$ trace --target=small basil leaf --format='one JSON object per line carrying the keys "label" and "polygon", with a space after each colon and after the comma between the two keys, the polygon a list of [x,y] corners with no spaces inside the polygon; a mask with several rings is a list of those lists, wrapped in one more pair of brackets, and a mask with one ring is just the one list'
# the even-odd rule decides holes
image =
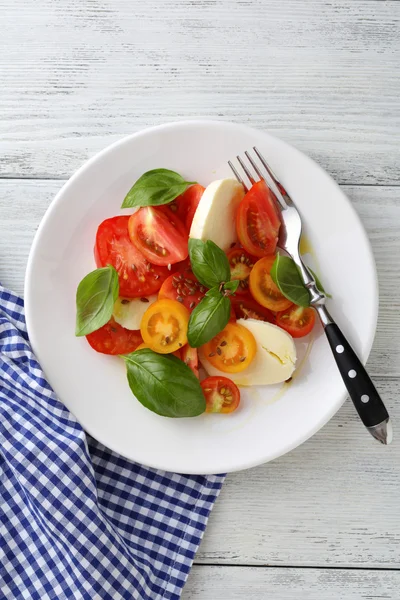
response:
{"label": "small basil leaf", "polygon": [[166,204],[172,202],[176,197],[180,195],[191,185],[196,182],[186,182],[182,176],[175,172],[167,169],[154,169],[143,174],[135,183],[126,196],[122,204],[122,208],[126,208],[148,206],[156,206]]}
{"label": "small basil leaf", "polygon": [[230,281],[230,269],[229,262],[225,254],[215,243],[210,240],[204,241],[197,239],[189,239],[188,247],[192,270],[199,282],[209,288],[216,286],[223,282]]}
{"label": "small basil leaf", "polygon": [[283,295],[297,305],[304,307],[310,306],[310,295],[302,280],[297,267],[293,260],[291,258],[277,254],[273,265],[270,274],[273,280]]}
{"label": "small basil leaf", "polygon": [[204,412],[206,407],[205,399],[198,379],[184,362],[172,355],[160,355],[149,349],[141,349],[130,354],[122,356],[126,364],[128,382],[131,390],[142,405],[159,415],[173,418],[198,416]]}
{"label": "small basil leaf", "polygon": [[225,291],[229,291],[231,295],[232,294],[235,293],[237,289],[239,286],[240,281],[238,280],[232,280],[224,284],[223,288]]}
{"label": "small basil leaf", "polygon": [[84,336],[98,329],[107,323],[112,316],[114,304],[119,294],[119,288],[118,275],[113,266],[108,266],[93,271],[84,277],[78,286],[76,296],[76,305],[77,311],[75,336]]}
{"label": "small basil leaf", "polygon": [[329,298],[332,298],[332,296],[326,292],[319,278],[315,272],[309,267],[308,268],[310,272],[311,272],[314,277],[318,290],[323,293]]}
{"label": "small basil leaf", "polygon": [[196,348],[208,342],[225,328],[229,320],[231,304],[229,298],[224,296],[217,287],[210,290],[192,312],[189,320],[188,329],[188,340],[189,344],[192,348]]}

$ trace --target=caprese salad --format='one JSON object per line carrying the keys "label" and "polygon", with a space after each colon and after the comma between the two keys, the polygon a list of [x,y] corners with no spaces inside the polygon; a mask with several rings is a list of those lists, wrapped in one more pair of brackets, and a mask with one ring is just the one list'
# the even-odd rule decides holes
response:
{"label": "caprese salad", "polygon": [[215,180],[205,188],[167,169],[156,169],[143,174],[129,191],[122,205],[130,213],[106,219],[97,228],[94,251],[97,267],[80,282],[77,291],[76,336],[84,336],[96,352],[123,357],[126,364],[128,382],[133,393],[144,406],[160,415],[168,417],[193,417],[205,412],[231,413],[240,405],[240,386],[276,384],[290,379],[296,367],[296,349],[293,338],[305,336],[312,330],[315,320],[308,293],[292,260],[276,252],[282,220],[274,198],[264,181],[257,182],[246,194],[240,183],[233,179]]}

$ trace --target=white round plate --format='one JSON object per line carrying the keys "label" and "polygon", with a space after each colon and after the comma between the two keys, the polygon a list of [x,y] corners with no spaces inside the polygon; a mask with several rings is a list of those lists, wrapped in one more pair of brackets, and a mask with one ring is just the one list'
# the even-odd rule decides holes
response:
{"label": "white round plate", "polygon": [[[96,230],[102,219],[125,213],[119,208],[125,195],[137,178],[148,170],[161,167],[176,170],[188,180],[196,180],[205,185],[216,179],[232,176],[226,161],[257,145],[301,210],[314,263],[326,288],[333,296],[328,307],[364,362],[368,358],[376,329],[378,298],[377,277],[370,245],[359,219],[350,203],[333,180],[309,158],[294,148],[264,132],[236,124],[202,120],[167,124],[134,134],[109,147],[89,161],[67,182],[51,204],[37,232],[28,261],[25,291],[27,326],[34,351],[56,393],[89,433],[111,449],[135,461],[154,467],[175,472],[201,474],[227,472],[251,467],[278,457],[302,443],[326,423],[343,403],[346,393],[324,334],[317,328],[307,356],[292,383],[284,386],[243,388],[240,409],[231,415],[203,415],[197,418],[171,419],[161,417],[144,408],[132,395],[128,387],[123,360],[95,353],[84,338],[75,338],[75,293],[79,281],[94,268],[93,248]],[[307,345],[303,341],[299,346],[300,362]]]}

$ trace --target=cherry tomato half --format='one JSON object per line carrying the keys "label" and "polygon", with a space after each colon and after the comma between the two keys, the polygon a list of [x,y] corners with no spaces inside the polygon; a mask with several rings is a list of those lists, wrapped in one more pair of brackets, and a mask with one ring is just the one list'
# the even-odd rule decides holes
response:
{"label": "cherry tomato half", "polygon": [[265,182],[261,180],[253,185],[241,202],[237,211],[236,226],[237,232],[240,242],[246,251],[254,256],[261,257],[271,254],[275,251],[278,239],[280,224],[280,220],[274,200]]}
{"label": "cherry tomato half", "polygon": [[250,291],[253,297],[258,303],[272,311],[276,312],[286,310],[293,303],[285,297],[283,295],[273,281],[270,275],[270,272],[276,256],[268,256],[257,261],[250,274],[249,281]]}
{"label": "cherry tomato half", "polygon": [[205,356],[210,363],[216,368],[223,372],[230,373],[235,373],[240,372],[247,368],[251,363],[255,356],[257,348],[256,342],[252,333],[245,327],[237,323],[232,322],[228,322],[225,328],[216,336],[202,347]]}
{"label": "cherry tomato half", "polygon": [[159,299],[167,298],[181,302],[191,312],[198,304],[205,294],[206,288],[199,283],[192,272],[177,272],[165,280],[159,291]]}
{"label": "cherry tomato half", "polygon": [[251,256],[243,248],[233,248],[228,251],[227,256],[229,261],[231,274],[231,279],[240,281],[239,285],[236,291],[236,294],[244,294],[248,291],[250,271],[258,259]]}
{"label": "cherry tomato half", "polygon": [[91,333],[86,336],[88,342],[93,349],[100,353],[112,355],[128,354],[136,350],[138,346],[142,343],[142,339],[140,331],[130,330],[126,329],[117,323],[112,319],[98,330]]}
{"label": "cherry tomato half", "polygon": [[193,371],[197,378],[199,378],[198,357],[198,353],[196,348],[191,348],[187,343],[181,350],[181,358],[184,363]]}
{"label": "cherry tomato half", "polygon": [[141,323],[141,333],[145,344],[154,351],[162,354],[171,353],[183,347],[187,342],[187,330],[190,314],[187,308],[180,303],[176,301],[168,299],[162,299],[154,303],[148,308],[143,317]]}
{"label": "cherry tomato half", "polygon": [[314,326],[315,322],[315,311],[311,308],[305,308],[294,305],[287,310],[277,313],[276,318],[276,325],[277,325],[287,331],[292,337],[297,338],[303,337],[310,333]]}
{"label": "cherry tomato half", "polygon": [[238,319],[242,318],[247,319],[255,319],[272,323],[274,323],[275,319],[273,313],[268,309],[264,307],[254,300],[250,294],[245,295],[236,296],[231,296],[231,302],[237,318]]}
{"label": "cherry tomato half", "polygon": [[179,218],[173,215],[170,210],[165,207],[158,207],[148,206],[141,208],[130,217],[128,226],[130,238],[132,242],[148,261],[156,265],[165,266],[182,261],[188,256],[188,234],[184,225]]}
{"label": "cherry tomato half", "polygon": [[234,382],[227,378],[220,376],[212,376],[205,379],[200,383],[206,400],[206,412],[211,413],[231,413],[238,408],[240,401],[240,391]]}
{"label": "cherry tomato half", "polygon": [[206,189],[199,184],[194,184],[188,188],[183,194],[179,196],[171,203],[168,206],[173,213],[177,215],[180,220],[184,223],[188,233],[190,230],[194,215],[204,191]]}
{"label": "cherry tomato half", "polygon": [[129,216],[118,216],[103,221],[98,228],[97,232],[94,252],[97,266],[102,267],[111,265],[117,270],[119,277],[119,292],[122,297],[141,297],[156,293],[160,288],[163,281],[171,274],[166,267],[155,266],[149,263],[142,254],[130,241],[128,229]]}

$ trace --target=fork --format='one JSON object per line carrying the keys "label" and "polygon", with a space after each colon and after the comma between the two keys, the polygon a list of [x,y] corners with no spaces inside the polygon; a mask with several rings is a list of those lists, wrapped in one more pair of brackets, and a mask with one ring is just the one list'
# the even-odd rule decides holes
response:
{"label": "fork", "polygon": [[[281,217],[281,224],[278,243],[278,247],[286,252],[293,260],[297,266],[304,283],[310,294],[310,305],[315,309],[319,316],[339,370],[347,390],[364,425],[375,439],[386,445],[392,441],[392,428],[389,415],[372,381],[358,357],[329,313],[326,307],[326,294],[318,289],[315,278],[302,260],[299,247],[302,231],[302,222],[300,214],[292,199],[274,173],[258,149],[253,147],[254,152],[265,171],[262,170],[248,151],[244,153],[254,171],[255,176],[240,156],[236,157],[247,178],[252,186],[259,179],[264,181],[275,196]],[[232,162],[228,161],[229,166],[237,179],[243,186],[247,193],[248,187]]]}

